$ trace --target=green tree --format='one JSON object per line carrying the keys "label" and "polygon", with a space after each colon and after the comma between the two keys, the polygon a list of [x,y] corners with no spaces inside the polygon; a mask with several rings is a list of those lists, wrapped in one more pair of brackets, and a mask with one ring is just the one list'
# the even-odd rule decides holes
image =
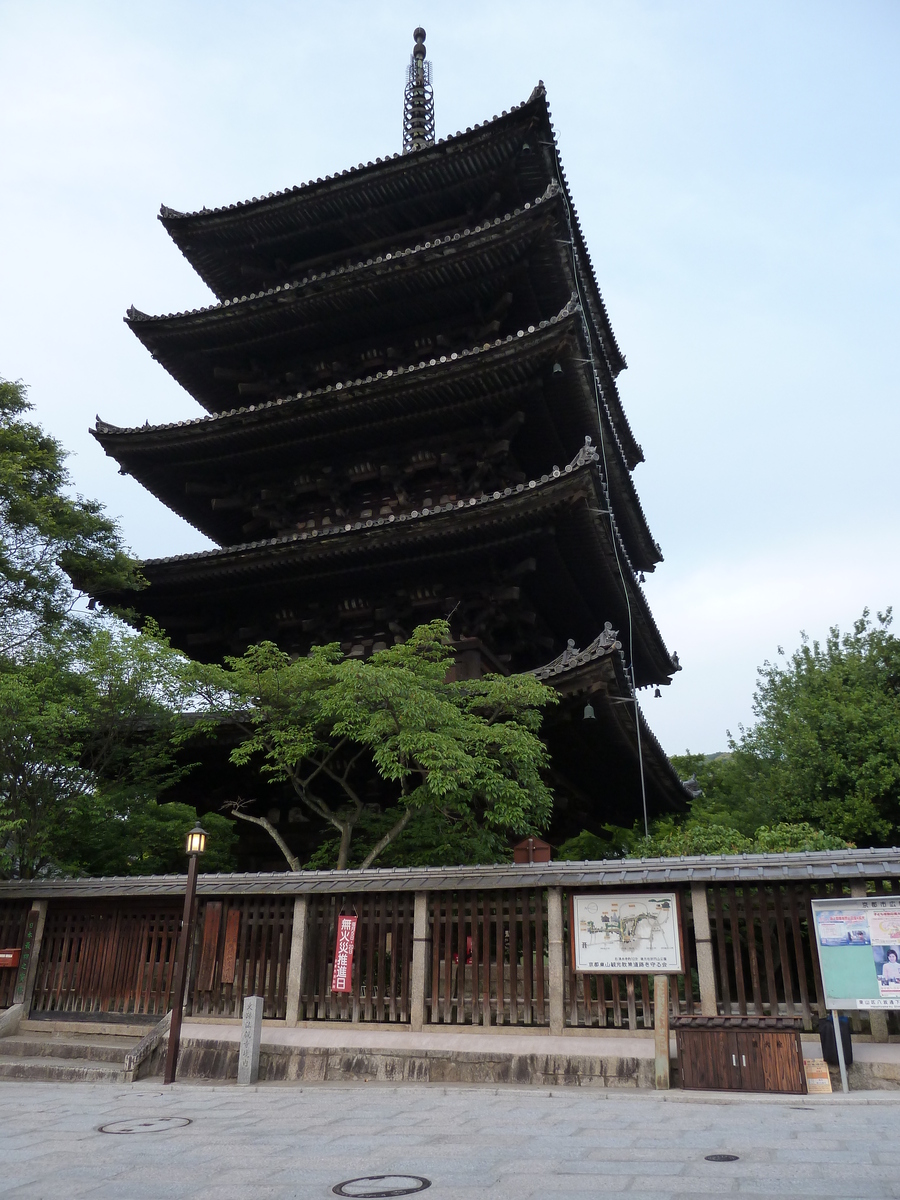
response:
{"label": "green tree", "polygon": [[139,582],[134,561],[124,551],[117,526],[96,502],[66,494],[71,482],[64,466],[65,455],[60,443],[25,418],[31,408],[23,384],[0,380],[0,656],[13,654],[35,637],[60,629],[78,600],[69,578],[82,588],[121,587]]}
{"label": "green tree", "polygon": [[681,754],[671,758],[682,779],[693,775],[703,792],[691,802],[690,812],[679,833],[663,836],[671,846],[706,843],[758,850],[825,849],[850,844],[894,843],[900,831],[900,640],[891,631],[891,611],[872,617],[867,609],[846,635],[834,626],[823,644],[801,635],[801,647],[788,657],[779,647],[779,661],[763,663],[754,697],[755,724],[729,739],[729,752],[716,755]]}
{"label": "green tree", "polygon": [[[189,818],[155,802],[159,793],[187,769],[176,764],[176,742],[183,733],[183,712],[191,698],[192,674],[188,663],[155,631],[138,635],[111,619],[70,623],[62,633],[31,640],[14,658],[0,659],[0,875],[27,878],[44,873],[146,873],[165,861],[175,866]],[[220,818],[220,862],[227,863],[234,838],[230,823]]]}
{"label": "green tree", "polygon": [[891,610],[872,619],[866,609],[848,634],[832,627],[824,644],[803,635],[800,648],[787,658],[779,647],[780,662],[766,662],[759,671],[760,681],[753,700],[756,723],[732,743],[737,770],[744,774],[746,795],[758,805],[767,806],[772,822],[807,822],[827,833],[863,845],[890,842],[900,830],[900,640],[891,633]]}
{"label": "green tree", "polygon": [[690,818],[684,822],[668,817],[654,823],[648,836],[636,825],[633,831],[606,825],[607,839],[585,831],[561,845],[557,857],[563,860],[584,860],[610,858],[645,858],[756,853],[774,853],[844,849],[849,844],[838,837],[816,829],[807,822],[784,823],[759,827],[749,836],[729,825]]}
{"label": "green tree", "polygon": [[[540,774],[547,764],[547,752],[538,737],[542,706],[556,701],[556,693],[529,676],[487,676],[479,680],[448,682],[447,675],[454,661],[447,622],[436,621],[415,630],[407,642],[377,652],[365,660],[343,658],[338,643],[313,649],[307,657],[294,660],[269,642],[250,648],[243,656],[227,659],[227,669],[207,668],[201,673],[211,711],[219,718],[226,701],[230,717],[243,730],[244,740],[230,755],[237,765],[258,761],[265,776],[289,784],[303,805],[330,825],[337,835],[336,868],[348,867],[354,833],[370,812],[360,782],[374,770],[389,792],[391,815],[358,864],[368,867],[393,844],[416,817],[437,814],[473,838],[478,830],[495,835],[526,835],[547,827],[553,799]],[[301,865],[269,821],[248,811],[248,801],[233,802],[232,815],[264,826],[280,846],[292,870]]]}

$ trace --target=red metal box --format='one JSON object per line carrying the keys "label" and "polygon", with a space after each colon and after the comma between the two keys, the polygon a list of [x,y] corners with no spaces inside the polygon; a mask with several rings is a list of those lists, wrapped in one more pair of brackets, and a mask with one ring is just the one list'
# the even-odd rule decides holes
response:
{"label": "red metal box", "polygon": [[13,949],[0,949],[0,969],[9,968],[16,968],[19,966],[21,951],[18,947]]}

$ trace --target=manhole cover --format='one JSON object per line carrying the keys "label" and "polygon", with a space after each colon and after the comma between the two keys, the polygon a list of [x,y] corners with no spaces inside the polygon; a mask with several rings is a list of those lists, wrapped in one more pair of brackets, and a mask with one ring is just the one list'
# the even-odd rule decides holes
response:
{"label": "manhole cover", "polygon": [[713,1154],[705,1156],[705,1161],[716,1162],[731,1162],[739,1160],[739,1156],[731,1154]]}
{"label": "manhole cover", "polygon": [[431,1181],[423,1177],[404,1175],[384,1175],[358,1178],[341,1183],[333,1187],[332,1191],[339,1196],[363,1198],[381,1198],[405,1196],[423,1191],[431,1186]]}
{"label": "manhole cover", "polygon": [[120,1121],[101,1126],[99,1132],[111,1134],[136,1134],[160,1132],[186,1126],[191,1123],[190,1119],[179,1117],[158,1117],[154,1118],[140,1118]]}

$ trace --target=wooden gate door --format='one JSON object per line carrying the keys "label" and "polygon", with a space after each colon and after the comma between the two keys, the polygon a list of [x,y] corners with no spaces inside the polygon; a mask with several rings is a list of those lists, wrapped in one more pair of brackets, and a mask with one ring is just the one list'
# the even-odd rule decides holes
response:
{"label": "wooden gate door", "polygon": [[69,906],[64,902],[50,905],[45,926],[31,1009],[32,1013],[76,1014],[105,1013],[139,1016],[162,1016],[168,1010],[181,912],[177,901],[124,902],[120,901]]}

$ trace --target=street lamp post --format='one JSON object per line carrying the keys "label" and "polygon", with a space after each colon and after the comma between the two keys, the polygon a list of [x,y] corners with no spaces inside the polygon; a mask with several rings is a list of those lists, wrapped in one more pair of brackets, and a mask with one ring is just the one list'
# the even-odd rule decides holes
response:
{"label": "street lamp post", "polygon": [[184,910],[178,947],[173,996],[173,1002],[163,1084],[170,1084],[175,1081],[180,1040],[188,959],[199,856],[205,851],[207,835],[198,822],[187,835],[186,850],[189,860]]}

